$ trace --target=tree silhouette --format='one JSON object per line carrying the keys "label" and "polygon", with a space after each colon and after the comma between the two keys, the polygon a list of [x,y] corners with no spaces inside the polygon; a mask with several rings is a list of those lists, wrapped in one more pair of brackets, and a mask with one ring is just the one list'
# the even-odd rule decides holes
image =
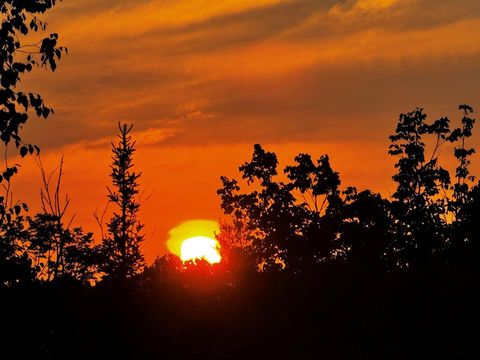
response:
{"label": "tree silhouette", "polygon": [[[442,118],[430,124],[426,122],[426,114],[420,109],[401,115],[394,135],[390,136],[391,144],[389,150],[390,154],[399,158],[395,166],[399,171],[392,177],[398,185],[393,197],[392,210],[395,220],[395,250],[399,256],[397,261],[399,266],[408,267],[425,264],[431,260],[433,254],[443,250],[450,241],[447,230],[450,213],[453,209],[454,216],[465,201],[468,190],[467,180],[474,180],[469,175],[468,167],[469,163],[468,157],[473,154],[474,150],[465,148],[465,140],[471,136],[474,120],[467,116],[473,111],[467,104],[459,107],[464,113],[462,121],[462,128],[450,130],[450,122],[448,118]],[[440,147],[446,143],[458,143],[460,140],[460,147],[455,148],[454,154],[459,162],[456,172],[457,183],[452,186],[450,173],[439,164],[438,155]],[[430,158],[426,156],[426,137],[434,137],[434,145]],[[449,190],[453,190],[453,196],[448,195]]]}
{"label": "tree silhouette", "polygon": [[230,180],[225,177],[221,178],[224,187],[218,190],[222,202],[222,207],[227,214],[233,214],[237,222],[242,222],[247,225],[248,235],[246,236],[257,259],[257,264],[265,269],[276,268],[280,267],[285,258],[285,250],[284,246],[288,237],[295,237],[294,228],[296,220],[292,212],[295,198],[290,193],[292,187],[281,182],[277,182],[273,179],[277,172],[277,159],[275,153],[267,152],[259,145],[255,145],[252,161],[241,166],[242,177],[247,180],[248,185],[258,180],[261,191],[255,190],[248,194],[236,194],[240,189],[236,180]]}
{"label": "tree silhouette", "polygon": [[86,283],[93,281],[98,271],[98,261],[93,243],[93,233],[85,233],[81,227],[71,228],[73,216],[65,223],[65,217],[70,204],[70,199],[67,195],[62,202],[61,185],[63,174],[63,157],[55,171],[47,175],[39,158],[39,162],[43,183],[41,194],[42,212],[27,218],[28,226],[25,241],[28,245],[29,254],[36,272],[38,280],[49,281],[64,277],[68,277]]}
{"label": "tree silhouette", "polygon": [[221,206],[227,215],[233,215],[234,229],[242,229],[241,241],[248,243],[249,250],[255,254],[259,266],[264,270],[278,269],[284,267],[294,271],[301,271],[302,267],[322,261],[331,255],[333,246],[341,221],[339,215],[342,204],[338,188],[340,181],[338,174],[331,169],[328,156],[321,156],[315,165],[308,154],[301,154],[295,158],[297,165],[286,167],[284,171],[291,182],[275,181],[278,162],[275,154],[264,150],[260,145],[255,145],[252,160],[241,166],[242,177],[249,184],[254,184],[258,189],[249,193],[241,194],[237,180],[221,177],[223,187],[217,191],[221,198]]}
{"label": "tree silhouette", "polygon": [[257,269],[258,261],[252,246],[252,242],[249,237],[249,229],[247,223],[243,219],[232,216],[231,221],[226,220],[222,220],[219,227],[221,231],[215,236],[220,245],[220,251],[222,259],[222,263],[227,263],[229,269],[238,274],[251,271]]}
{"label": "tree silhouette", "polygon": [[[27,0],[23,1],[11,0],[1,1],[0,8],[2,19],[0,31],[0,140],[5,146],[5,153],[12,142],[22,157],[39,151],[39,147],[24,142],[21,136],[21,130],[28,120],[30,111],[34,112],[36,116],[46,118],[54,111],[46,106],[41,95],[34,93],[27,93],[16,91],[16,87],[22,76],[30,72],[38,65],[55,71],[57,61],[67,49],[57,46],[58,34],[52,34],[33,44],[26,43],[29,34],[46,30],[47,24],[36,16],[44,13],[55,5],[55,0]],[[17,282],[15,273],[30,273],[28,256],[19,240],[19,234],[23,228],[23,217],[19,214],[28,207],[24,204],[12,202],[10,190],[10,180],[18,171],[17,163],[11,166],[5,161],[5,169],[0,175],[0,184],[5,190],[5,194],[0,197],[0,265],[3,274],[12,274],[7,282]],[[24,270],[19,270],[20,263]],[[12,271],[8,270],[13,265]]]}
{"label": "tree silhouette", "polygon": [[297,215],[302,217],[300,232],[302,241],[292,245],[296,247],[290,249],[290,255],[299,261],[297,267],[301,267],[303,262],[307,266],[326,260],[332,255],[338,247],[336,241],[341,223],[341,216],[343,201],[340,196],[339,187],[341,183],[339,173],[332,169],[328,155],[323,155],[319,157],[315,164],[309,154],[299,154],[295,159],[296,165],[286,167],[284,171],[291,181],[292,191],[301,194],[296,196],[297,206],[300,210]]}
{"label": "tree silhouette", "polygon": [[58,217],[51,214],[40,213],[28,219],[29,227],[28,231],[29,251],[30,256],[34,259],[34,264],[37,276],[40,280],[49,281],[65,277],[77,280],[81,282],[88,283],[94,280],[98,270],[97,258],[93,246],[93,233],[84,233],[82,227],[67,228],[58,226]]}
{"label": "tree silhouette", "polygon": [[475,180],[475,176],[470,175],[469,167],[470,163],[469,159],[476,151],[472,148],[466,148],[466,142],[472,135],[473,126],[474,126],[476,120],[470,117],[474,109],[467,105],[462,105],[458,108],[464,113],[461,122],[463,126],[452,131],[449,138],[451,142],[458,142],[459,146],[454,148],[454,155],[458,162],[458,164],[455,173],[456,182],[452,185],[453,194],[453,198],[450,202],[450,210],[453,211],[455,218],[459,221],[458,214],[459,210],[464,206],[467,201],[470,186]]}
{"label": "tree silhouette", "polygon": [[15,88],[22,75],[31,72],[35,66],[43,66],[53,71],[57,68],[56,61],[60,59],[66,48],[57,46],[58,34],[52,34],[34,44],[26,44],[21,42],[28,34],[46,30],[47,23],[36,17],[55,6],[55,0],[44,1],[40,0],[27,0],[23,1],[5,0],[0,6],[0,10],[2,14],[2,23],[0,31],[0,82],[1,86],[0,99],[1,112],[0,131],[0,139],[6,144],[13,140],[15,146],[19,149],[22,156],[34,152],[35,147],[22,142],[20,131],[28,119],[28,112],[30,108],[35,111],[37,116],[48,117],[53,110],[45,106],[43,99],[39,94],[31,93],[16,92]]}
{"label": "tree silhouette", "polygon": [[380,194],[375,194],[368,190],[358,193],[356,188],[351,187],[344,192],[345,198],[345,205],[342,211],[342,223],[340,231],[340,236],[341,250],[346,261],[360,268],[380,271],[391,268],[392,264],[395,260],[393,251],[393,247],[395,235],[393,231],[394,222],[392,218],[391,209],[391,204],[387,199],[383,199]]}
{"label": "tree silhouette", "polygon": [[467,260],[467,264],[470,265],[478,266],[478,255],[480,252],[480,241],[478,235],[480,219],[480,186],[478,184],[471,189],[463,200],[463,204],[458,213],[457,221],[453,224],[452,228],[452,246],[455,252],[454,256],[459,257],[460,262]]}
{"label": "tree silhouette", "polygon": [[143,225],[138,219],[138,213],[140,206],[138,186],[138,180],[142,174],[133,172],[133,155],[135,151],[135,143],[130,134],[133,126],[119,124],[118,144],[112,144],[113,160],[111,167],[111,176],[114,189],[108,188],[108,196],[109,202],[114,204],[115,208],[113,216],[107,225],[109,234],[103,238],[101,250],[103,258],[100,268],[108,278],[124,280],[138,274],[144,267],[144,258],[140,251],[140,244],[143,240]]}
{"label": "tree silhouette", "polygon": [[10,206],[6,209],[0,206],[0,286],[12,286],[19,283],[26,283],[30,282],[34,279],[35,275],[30,257],[24,242],[25,238],[25,220],[24,216],[20,214],[20,204],[14,206]]}
{"label": "tree silhouette", "polygon": [[[440,145],[447,141],[450,133],[449,120],[445,118],[436,121],[432,124],[426,123],[426,116],[421,108],[412,112],[401,115],[394,135],[390,136],[391,143],[389,153],[400,158],[395,166],[399,171],[392,177],[398,185],[394,194],[393,211],[398,220],[396,228],[396,247],[400,255],[398,261],[401,266],[410,266],[428,261],[432,251],[440,249],[444,240],[443,236],[444,232],[438,230],[444,227],[446,221],[442,217],[446,209],[446,205],[443,199],[438,199],[438,194],[450,186],[450,177],[448,171],[441,167],[438,163],[437,153]],[[425,153],[425,135],[433,135],[436,139],[435,147],[429,159]]]}
{"label": "tree silhouette", "polygon": [[[284,172],[290,182],[276,181],[278,163],[276,154],[266,151],[259,145],[255,145],[252,160],[239,168],[245,182],[255,188],[250,192],[242,193],[238,180],[221,177],[223,187],[217,191],[223,211],[231,217],[231,222],[224,224],[218,238],[226,244],[228,249],[243,248],[245,253],[256,258],[256,263],[265,270],[284,268],[298,273],[313,265],[330,260],[341,259],[369,269],[382,269],[409,268],[426,265],[434,258],[463,247],[468,237],[472,242],[472,232],[460,236],[475,215],[478,188],[469,189],[476,179],[469,172],[469,158],[475,150],[467,147],[466,140],[471,136],[475,120],[469,116],[474,110],[467,105],[460,105],[463,115],[460,128],[451,129],[449,119],[444,117],[429,124],[422,109],[400,115],[395,134],[390,137],[389,154],[398,158],[395,167],[398,171],[392,178],[398,185],[390,201],[368,190],[359,192],[352,186],[341,192],[339,175],[331,168],[328,155],[323,155],[314,163],[309,154],[299,154],[295,159],[296,164],[285,167]],[[439,164],[439,151],[443,144],[454,144],[454,156],[458,162],[454,177],[457,181],[452,185],[450,173]],[[427,156],[428,145],[433,140],[432,153]]]}

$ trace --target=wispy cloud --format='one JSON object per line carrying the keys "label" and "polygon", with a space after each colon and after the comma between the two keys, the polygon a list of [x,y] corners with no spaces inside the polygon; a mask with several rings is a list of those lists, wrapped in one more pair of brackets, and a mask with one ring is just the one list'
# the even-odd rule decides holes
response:
{"label": "wispy cloud", "polygon": [[[111,133],[117,121],[134,121],[139,129],[169,129],[167,123],[173,119],[179,124],[167,144],[188,143],[192,140],[234,142],[250,139],[275,141],[348,137],[351,132],[361,133],[365,126],[384,131],[388,115],[394,121],[397,111],[421,104],[438,105],[467,101],[479,86],[477,66],[480,48],[475,40],[480,34],[480,2],[473,0],[459,2],[451,0],[393,0],[263,1],[154,1],[74,0],[60,3],[49,19],[51,29],[60,33],[64,42],[70,49],[70,55],[64,59],[57,74],[38,73],[23,83],[46,94],[46,99],[57,108],[57,116],[52,120],[31,125],[28,131],[31,138],[45,147],[60,146],[77,141],[104,137]],[[369,136],[384,136],[384,133],[368,131]]]}

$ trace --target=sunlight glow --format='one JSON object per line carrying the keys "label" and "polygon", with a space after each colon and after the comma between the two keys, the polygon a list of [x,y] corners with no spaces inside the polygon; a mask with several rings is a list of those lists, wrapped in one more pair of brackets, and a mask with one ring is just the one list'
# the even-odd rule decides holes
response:
{"label": "sunlight glow", "polygon": [[195,220],[188,220],[176,225],[174,228],[170,229],[169,233],[169,237],[166,244],[169,251],[177,256],[181,257],[181,247],[184,241],[191,238],[201,236],[214,239],[215,235],[219,233],[219,227],[217,222],[212,220],[197,219]]}
{"label": "sunlight glow", "polygon": [[212,264],[221,262],[221,257],[218,250],[218,242],[211,238],[203,236],[196,236],[187,239],[182,242],[181,249],[181,260],[184,261],[199,259],[204,259]]}

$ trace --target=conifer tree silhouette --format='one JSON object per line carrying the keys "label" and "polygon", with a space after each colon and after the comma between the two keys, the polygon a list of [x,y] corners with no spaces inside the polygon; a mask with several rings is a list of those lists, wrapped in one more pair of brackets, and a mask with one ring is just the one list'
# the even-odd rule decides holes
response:
{"label": "conifer tree silhouette", "polygon": [[135,151],[135,143],[130,135],[133,125],[123,125],[119,124],[119,140],[117,144],[112,143],[112,153],[111,178],[114,189],[108,188],[108,201],[114,204],[115,209],[112,217],[107,225],[107,233],[102,242],[101,251],[103,260],[100,268],[108,278],[119,280],[130,278],[139,273],[144,268],[144,258],[140,251],[140,244],[143,240],[142,230],[144,226],[138,219],[138,213],[140,206],[138,186],[138,180],[142,174],[133,172],[133,155]]}

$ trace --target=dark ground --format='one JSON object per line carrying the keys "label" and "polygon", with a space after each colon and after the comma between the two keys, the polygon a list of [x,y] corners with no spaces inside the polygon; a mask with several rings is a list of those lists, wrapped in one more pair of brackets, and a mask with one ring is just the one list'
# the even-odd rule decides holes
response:
{"label": "dark ground", "polygon": [[0,359],[271,359],[275,358],[302,359],[335,359],[478,358],[479,329],[478,272],[468,269],[440,268],[407,273],[367,273],[336,266],[325,266],[302,276],[295,276],[285,273],[244,275],[232,285],[232,278],[220,275],[180,275],[166,279],[159,276],[125,287],[106,285],[88,288],[72,283],[57,283],[33,286],[29,288],[2,290],[0,298],[2,324]]}

